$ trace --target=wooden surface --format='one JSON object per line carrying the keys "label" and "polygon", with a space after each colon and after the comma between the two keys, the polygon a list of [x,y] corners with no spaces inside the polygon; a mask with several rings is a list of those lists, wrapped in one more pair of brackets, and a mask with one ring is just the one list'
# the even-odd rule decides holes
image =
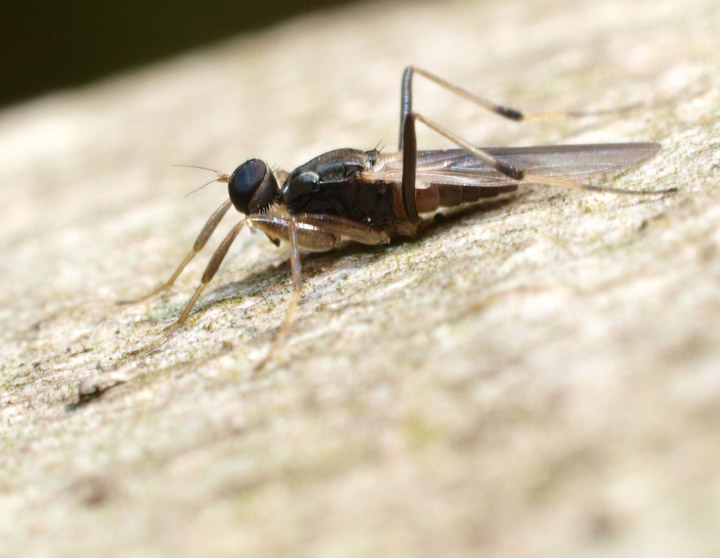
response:
{"label": "wooden surface", "polygon": [[[57,94],[0,112],[0,216],[2,245],[0,307],[0,556],[458,556],[717,556],[720,515],[720,48],[720,9],[716,0],[633,2],[498,2],[371,4],[308,17],[78,90]],[[154,354],[110,372],[122,354],[152,339],[176,318],[201,274],[210,250],[191,264],[170,295],[137,306],[117,308],[113,301],[141,294],[166,278],[188,249],[206,218],[227,194],[223,185],[212,185],[186,199],[184,195],[208,178],[200,171],[171,167],[178,162],[230,170],[251,156],[288,169],[329,148],[396,146],[400,73],[407,63],[416,63],[489,98],[528,110],[605,108],[643,101],[648,106],[619,118],[540,124],[509,124],[418,80],[416,108],[480,146],[658,140],[663,152],[644,166],[612,182],[617,188],[681,188],[676,196],[621,197],[536,188],[516,201],[445,222],[414,242],[308,258],[304,266],[305,288],[297,320],[282,351],[260,375],[251,373],[284,315],[290,291],[285,252],[244,231],[186,327]],[[79,385],[117,385],[86,405],[76,406]],[[422,132],[421,147],[445,147],[443,140]]]}

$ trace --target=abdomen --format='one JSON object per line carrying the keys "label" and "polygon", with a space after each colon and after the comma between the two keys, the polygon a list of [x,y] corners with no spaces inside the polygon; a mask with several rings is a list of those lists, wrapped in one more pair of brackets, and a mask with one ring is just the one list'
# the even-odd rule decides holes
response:
{"label": "abdomen", "polygon": [[502,186],[484,187],[459,185],[455,184],[431,184],[427,186],[417,188],[415,195],[418,213],[429,213],[445,207],[455,207],[463,204],[476,202],[487,198],[491,198],[503,194],[517,191],[517,184],[511,184]]}

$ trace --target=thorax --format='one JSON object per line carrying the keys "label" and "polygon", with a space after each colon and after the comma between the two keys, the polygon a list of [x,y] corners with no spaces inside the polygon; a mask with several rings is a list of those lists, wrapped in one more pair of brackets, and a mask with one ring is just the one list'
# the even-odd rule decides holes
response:
{"label": "thorax", "polygon": [[377,158],[377,151],[366,152],[352,149],[340,149],[325,153],[300,166],[290,173],[281,188],[280,194],[281,202],[292,213],[323,214],[336,216],[382,228],[390,227],[394,219],[394,209],[395,187],[392,183],[366,181],[361,178],[362,172],[370,169]]}

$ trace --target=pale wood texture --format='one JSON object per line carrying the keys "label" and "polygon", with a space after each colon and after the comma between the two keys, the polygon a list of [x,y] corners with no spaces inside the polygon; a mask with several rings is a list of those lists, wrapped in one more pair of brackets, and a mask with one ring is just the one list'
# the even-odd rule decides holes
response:
{"label": "pale wood texture", "polygon": [[[0,556],[433,556],[714,556],[720,519],[720,52],[718,0],[630,2],[495,2],[371,4],[308,17],[91,86],[33,101],[0,113],[0,217],[1,227]],[[259,376],[251,373],[282,319],[291,291],[285,253],[244,231],[187,325],[156,354],[116,371],[102,373],[124,352],[150,340],[176,317],[197,283],[211,250],[237,217],[229,218],[167,296],[132,307],[116,307],[113,301],[141,294],[168,277],[226,191],[215,184],[185,200],[184,195],[207,178],[201,171],[171,168],[174,163],[200,164],[228,171],[254,155],[287,169],[334,147],[396,146],[401,68],[415,62],[489,98],[529,110],[604,108],[645,100],[649,106],[616,119],[514,125],[418,81],[416,108],[479,145],[658,140],[661,155],[613,183],[620,188],[681,188],[676,196],[638,198],[538,189],[514,202],[444,223],[417,241],[311,258],[305,262],[305,292],[282,354]],[[72,408],[80,383],[127,380],[84,407]],[[422,147],[446,146],[442,140],[423,132]]]}

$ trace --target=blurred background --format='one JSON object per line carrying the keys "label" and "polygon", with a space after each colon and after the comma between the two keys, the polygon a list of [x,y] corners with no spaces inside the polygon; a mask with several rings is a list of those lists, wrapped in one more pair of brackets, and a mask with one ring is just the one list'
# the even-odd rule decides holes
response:
{"label": "blurred background", "polygon": [[136,0],[99,2],[90,0],[49,3],[1,2],[0,19],[5,22],[0,39],[0,105],[6,105],[56,89],[79,85],[129,67],[151,62],[178,52],[240,33],[269,26],[296,15],[335,5],[349,4],[350,0],[276,0],[272,2],[257,2],[222,0],[201,3],[194,0]]}

